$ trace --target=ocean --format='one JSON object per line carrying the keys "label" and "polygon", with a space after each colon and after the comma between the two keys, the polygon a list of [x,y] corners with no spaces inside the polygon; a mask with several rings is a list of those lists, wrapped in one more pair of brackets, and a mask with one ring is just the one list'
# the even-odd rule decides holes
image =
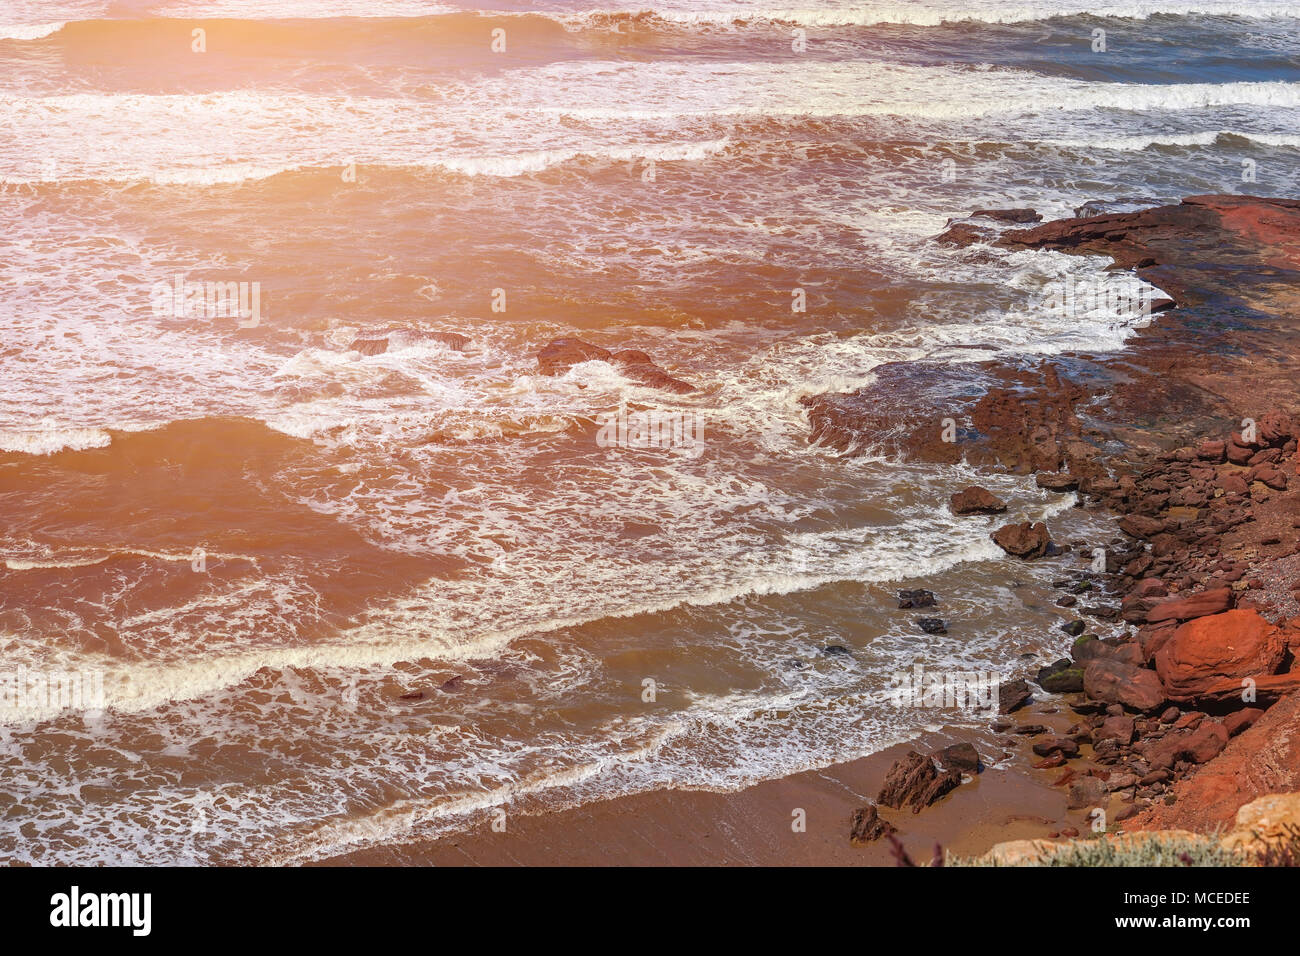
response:
{"label": "ocean", "polygon": [[[228,0],[214,3],[3,0],[0,14],[0,677],[0,860],[7,863],[292,864],[490,825],[496,818],[668,788],[727,791],[864,756],[946,725],[989,734],[979,714],[893,706],[890,686],[916,669],[1018,676],[1069,647],[1051,586],[1061,563],[1012,563],[988,536],[1006,520],[1043,520],[1079,553],[1114,536],[1113,526],[1021,476],[904,461],[888,446],[829,449],[811,441],[804,398],[872,385],[881,369],[1117,351],[1154,317],[1144,310],[1045,307],[1051,289],[1108,281],[1103,259],[986,248],[973,255],[931,242],[950,220],[982,208],[1030,207],[1055,220],[1092,201],[1123,210],[1214,192],[1296,197],[1300,183],[1300,4],[1280,2],[847,2],[711,0],[593,9],[593,0],[456,5],[408,0]],[[681,394],[636,383],[625,366],[597,359],[540,375],[537,352],[560,336],[643,353],[697,390]],[[675,423],[692,441],[610,442],[601,424],[642,413]],[[1009,501],[1008,516],[954,518],[948,496],[978,482]],[[900,612],[897,589],[933,589],[937,608]],[[916,617],[942,616],[947,634],[924,634]]]}

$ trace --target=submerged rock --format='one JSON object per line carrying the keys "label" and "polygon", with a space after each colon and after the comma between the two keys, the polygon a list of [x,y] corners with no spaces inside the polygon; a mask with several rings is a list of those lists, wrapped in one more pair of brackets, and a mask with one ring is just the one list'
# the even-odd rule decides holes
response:
{"label": "submerged rock", "polygon": [[623,375],[637,384],[680,394],[687,394],[697,391],[696,386],[674,377],[652,361],[647,353],[637,350],[611,351],[574,337],[561,337],[553,340],[540,351],[537,358],[539,373],[551,376],[562,375],[575,365],[588,361],[605,361],[618,368]]}
{"label": "submerged rock", "polygon": [[459,333],[425,331],[420,329],[400,328],[386,330],[379,333],[368,333],[353,339],[347,348],[367,356],[385,353],[393,348],[416,345],[422,342],[436,342],[458,351],[464,351],[469,345],[471,341],[468,337]]}
{"label": "submerged rock", "polygon": [[935,606],[937,602],[936,597],[932,591],[921,589],[914,590],[902,590],[898,592],[899,609],[920,609]]}

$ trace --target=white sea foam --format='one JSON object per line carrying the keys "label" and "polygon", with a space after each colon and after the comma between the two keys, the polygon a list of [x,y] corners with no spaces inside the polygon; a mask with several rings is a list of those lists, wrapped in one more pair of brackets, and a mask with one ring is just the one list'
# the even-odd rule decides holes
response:
{"label": "white sea foam", "polygon": [[433,16],[459,12],[458,7],[431,0],[162,0],[152,8],[153,15],[180,18],[190,17],[244,19],[313,19],[355,17],[368,18]]}
{"label": "white sea foam", "polygon": [[[11,571],[40,570],[85,567],[101,564],[114,556],[129,555],[174,563],[193,563],[196,559],[195,552],[162,552],[146,549],[119,548],[109,551],[98,549],[85,549],[93,553],[76,557],[66,555],[55,557],[29,558],[5,558],[4,563]],[[242,561],[257,565],[257,558],[253,556],[213,551],[204,551],[204,559]]]}
{"label": "white sea foam", "polygon": [[669,21],[693,24],[719,24],[742,20],[761,20],[817,26],[897,24],[934,26],[945,23],[979,22],[1001,24],[1046,20],[1057,17],[1086,16],[1145,20],[1156,15],[1202,15],[1271,18],[1300,17],[1300,3],[1267,1],[1241,4],[1226,0],[1155,0],[1146,3],[1129,0],[1103,0],[1094,3],[1063,0],[1028,4],[1004,0],[973,0],[962,4],[922,2],[859,2],[829,3],[816,7],[774,7],[764,0],[735,0],[731,3],[714,3],[702,10],[695,4],[656,3],[650,6],[658,15]]}
{"label": "white sea foam", "polygon": [[6,24],[0,23],[0,39],[31,40],[49,36],[59,31],[65,26],[65,22],[58,21],[44,23],[28,24]]}
{"label": "white sea foam", "polygon": [[[644,124],[727,118],[873,116],[927,120],[1022,119],[1026,138],[1085,140],[1104,118],[1097,110],[1176,113],[1221,108],[1268,110],[1300,107],[1300,84],[1278,81],[1160,85],[1094,83],[1011,70],[905,66],[866,61],[810,63],[793,73],[781,63],[613,63],[580,61],[512,71],[449,90],[446,103],[377,97],[334,97],[246,91],[163,95],[80,93],[44,97],[0,96],[0,179],[9,183],[95,178],[198,185],[255,179],[304,167],[331,168],[357,164],[440,167],[464,174],[521,175],[584,157],[622,163],[639,158],[698,162],[728,148],[725,136],[683,140],[678,132],[665,141],[644,135]],[[607,124],[583,129],[561,149],[555,145],[558,116]],[[444,145],[452,132],[479,141],[472,147]],[[1075,136],[1052,136],[1064,120]],[[242,159],[251,151],[261,157],[255,165]],[[87,136],[98,148],[86,150]]]}
{"label": "white sea foam", "polygon": [[1049,144],[1084,150],[1111,150],[1127,152],[1145,150],[1154,147],[1189,147],[1214,145],[1220,137],[1229,136],[1244,139],[1258,144],[1272,146],[1300,146],[1300,135],[1288,134],[1273,134],[1220,130],[1182,134],[1163,134],[1081,140],[1048,140]]}
{"label": "white sea foam", "polygon": [[105,429],[62,426],[48,420],[35,428],[0,428],[0,451],[39,455],[50,455],[65,450],[81,450],[106,447],[111,444],[112,437]]}

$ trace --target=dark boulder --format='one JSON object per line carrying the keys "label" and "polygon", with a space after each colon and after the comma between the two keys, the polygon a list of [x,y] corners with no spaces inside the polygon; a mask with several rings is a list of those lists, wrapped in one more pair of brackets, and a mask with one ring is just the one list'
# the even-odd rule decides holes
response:
{"label": "dark boulder", "polygon": [[979,772],[982,768],[980,756],[973,745],[967,742],[946,746],[935,755],[943,769],[955,770],[965,773],[974,774]]}
{"label": "dark boulder", "polygon": [[1032,693],[1027,682],[1021,678],[1000,683],[999,688],[999,707],[998,712],[1002,714],[1009,714],[1028,704],[1032,699]]}
{"label": "dark boulder", "polygon": [[850,842],[854,845],[860,845],[871,842],[896,832],[896,828],[886,821],[880,818],[878,814],[878,809],[873,803],[854,810],[850,824]]}
{"label": "dark boulder", "polygon": [[937,602],[936,597],[933,592],[922,589],[915,590],[899,590],[898,595],[899,609],[920,609],[935,606]]}
{"label": "dark boulder", "polygon": [[895,762],[887,774],[877,800],[878,804],[897,809],[910,805],[914,814],[937,801],[961,783],[961,773],[956,770],[937,770],[933,759],[910,750],[907,755]]}

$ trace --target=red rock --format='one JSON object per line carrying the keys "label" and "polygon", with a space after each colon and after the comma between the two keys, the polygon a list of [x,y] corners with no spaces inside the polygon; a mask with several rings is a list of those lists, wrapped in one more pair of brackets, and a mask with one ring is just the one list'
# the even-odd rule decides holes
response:
{"label": "red rock", "polygon": [[1272,445],[1281,445],[1289,439],[1297,437],[1297,431],[1289,415],[1280,409],[1274,408],[1266,412],[1260,419],[1258,423],[1258,435],[1266,443]]}
{"label": "red rock", "polygon": [[1300,672],[1285,673],[1243,678],[1226,678],[1211,684],[1198,692],[1196,699],[1201,704],[1229,704],[1237,706],[1247,703],[1275,701],[1300,690]]}
{"label": "red rock", "polygon": [[1272,465],[1260,465],[1255,470],[1254,480],[1258,480],[1270,488],[1277,490],[1285,490],[1287,486],[1287,479],[1284,473]]}
{"label": "red rock", "polygon": [[879,817],[877,807],[871,803],[863,807],[854,810],[850,823],[850,843],[854,845],[861,845],[878,839],[896,832],[896,827]]}
{"label": "red rock", "polygon": [[1160,519],[1136,514],[1129,514],[1119,521],[1120,528],[1127,533],[1138,538],[1151,538],[1165,530],[1166,522]]}
{"label": "red rock", "polygon": [[1169,699],[1175,701],[1196,700],[1199,695],[1220,687],[1229,679],[1235,680],[1239,686],[1241,678],[1266,676],[1275,672],[1282,660],[1286,645],[1281,630],[1267,621],[1254,610],[1240,609],[1198,618],[1181,625],[1155,654],[1156,671]]}
{"label": "red rock", "polygon": [[1129,641],[1121,644],[1113,649],[1112,653],[1108,655],[1110,659],[1142,667],[1146,662],[1146,657],[1140,645],[1134,641]]}
{"label": "red rock", "polygon": [[1150,712],[1164,703],[1165,694],[1159,678],[1155,671],[1108,659],[1093,659],[1088,662],[1084,671],[1084,692],[1090,699],[1108,703],[1119,703],[1133,710]]}
{"label": "red rock", "polygon": [[1238,465],[1245,465],[1254,454],[1254,448],[1241,443],[1239,435],[1234,435],[1234,440],[1229,443],[1226,450],[1226,457],[1228,462]]}
{"label": "red rock", "polygon": [[1256,452],[1248,462],[1248,466],[1256,466],[1262,464],[1276,464],[1282,457],[1281,449],[1269,447]]}
{"label": "red rock", "polygon": [[1258,432],[1256,429],[1256,437],[1249,440],[1246,439],[1243,432],[1235,431],[1231,433],[1229,441],[1230,446],[1234,445],[1239,447],[1251,449],[1252,453],[1263,447],[1263,443],[1258,439]]}
{"label": "red rock", "polygon": [[1149,626],[1141,628],[1138,633],[1138,641],[1147,664],[1153,661],[1155,655],[1173,634],[1178,626],[1176,621],[1168,621],[1155,626]]}
{"label": "red rock", "polygon": [[992,229],[975,224],[958,222],[952,225],[942,233],[934,237],[933,241],[940,244],[965,247],[991,239],[995,234]]}
{"label": "red rock", "polygon": [[1154,561],[1153,557],[1149,554],[1143,553],[1126,564],[1123,570],[1126,575],[1136,578],[1145,573],[1150,569]]}
{"label": "red rock", "polygon": [[547,375],[559,375],[565,373],[573,366],[580,363],[593,360],[609,361],[613,354],[608,350],[576,338],[561,337],[551,341],[538,353],[538,368],[541,373]]}
{"label": "red rock", "polygon": [[1164,597],[1168,595],[1168,590],[1163,580],[1159,578],[1145,578],[1140,580],[1134,590],[1142,597]]}
{"label": "red rock", "polygon": [[990,536],[1004,551],[1013,556],[1025,559],[1031,559],[1040,557],[1047,552],[1050,540],[1046,525],[1041,522],[1034,523],[1025,522],[1003,526]]}
{"label": "red rock", "polygon": [[1155,770],[1168,769],[1180,760],[1186,759],[1198,764],[1207,762],[1223,750],[1229,739],[1228,732],[1223,725],[1212,721],[1207,721],[1195,730],[1173,731],[1153,742],[1145,749],[1143,755],[1150,767]]}
{"label": "red rock", "polygon": [[1231,739],[1254,724],[1266,712],[1259,708],[1247,707],[1226,716],[1222,722]]}
{"label": "red rock", "polygon": [[387,352],[394,342],[390,341],[395,338],[401,343],[426,342],[431,341],[443,344],[457,351],[464,351],[470,344],[470,338],[460,333],[448,332],[432,332],[420,329],[396,327],[370,332],[365,338],[355,338],[348,347],[365,355],[375,355]]}
{"label": "red rock", "polygon": [[1085,776],[1075,781],[1069,788],[1067,792],[1067,809],[1080,809],[1101,806],[1107,801],[1108,793],[1103,780],[1097,777]]}
{"label": "red rock", "polygon": [[1184,753],[1196,764],[1206,763],[1222,751],[1228,742],[1229,734],[1226,728],[1220,723],[1213,721],[1203,721],[1192,733],[1186,743]]}
{"label": "red rock", "polygon": [[1167,620],[1187,620],[1220,613],[1232,607],[1235,599],[1234,591],[1229,587],[1208,590],[1185,597],[1175,597],[1156,604],[1146,615],[1146,622],[1157,623]]}
{"label": "red rock", "polygon": [[687,394],[697,391],[696,386],[672,376],[652,361],[646,353],[638,350],[623,350],[613,354],[609,360],[628,378],[641,386],[661,389],[681,394]]}
{"label": "red rock", "polygon": [[1041,222],[1042,216],[1033,209],[1023,207],[1019,208],[991,209],[977,209],[971,213],[971,217],[982,217],[991,218],[999,221],[1020,224]]}
{"label": "red rock", "polygon": [[583,362],[596,360],[609,362],[617,367],[627,378],[640,385],[684,394],[696,391],[695,386],[674,377],[653,362],[645,352],[638,350],[623,350],[616,353],[574,337],[563,337],[552,340],[538,353],[538,368],[540,373],[546,375],[562,375],[575,365]]}
{"label": "red rock", "polygon": [[1050,736],[1041,739],[1032,745],[1033,752],[1041,757],[1049,757],[1058,753],[1066,757],[1071,757],[1077,755],[1079,750],[1077,743],[1070,738]]}
{"label": "red rock", "polygon": [[1036,475],[1036,486],[1046,490],[1063,493],[1078,489],[1080,484],[1079,476],[1063,472],[1041,472]]}
{"label": "red rock", "polygon": [[1120,744],[1126,746],[1132,743],[1135,733],[1135,722],[1131,717],[1123,716],[1114,716],[1106,719],[1094,734],[1094,743],[1104,739],[1114,739]]}
{"label": "red rock", "polygon": [[1233,738],[1221,754],[1175,787],[1176,802],[1170,806],[1160,803],[1144,811],[1136,823],[1142,829],[1182,828],[1207,833],[1220,826],[1231,827],[1239,807],[1262,795],[1300,791],[1300,695],[1282,699],[1267,710],[1250,729]]}
{"label": "red rock", "polygon": [[1005,502],[985,489],[977,486],[970,486],[952,495],[950,504],[953,514],[957,515],[980,514],[992,514],[1004,512],[1008,509]]}
{"label": "red rock", "polygon": [[1225,460],[1227,443],[1221,440],[1208,440],[1200,444],[1197,450],[1199,459],[1218,463]]}
{"label": "red rock", "polygon": [[939,799],[961,783],[961,774],[958,770],[938,771],[932,758],[923,756],[915,751],[910,751],[907,755],[896,761],[887,774],[877,800],[878,804],[899,810],[910,804],[914,814]]}
{"label": "red rock", "polygon": [[386,336],[381,338],[356,338],[350,343],[349,348],[367,356],[372,355],[381,354],[387,351],[389,342]]}
{"label": "red rock", "polygon": [[1248,491],[1248,484],[1240,474],[1227,474],[1219,482],[1219,486],[1223,488],[1225,494],[1246,494]]}
{"label": "red rock", "polygon": [[1054,787],[1064,786],[1075,778],[1077,772],[1072,768],[1068,769],[1058,778],[1051,784]]}
{"label": "red rock", "polygon": [[1140,623],[1146,620],[1146,616],[1157,601],[1136,594],[1129,594],[1121,601],[1121,618],[1131,623]]}

